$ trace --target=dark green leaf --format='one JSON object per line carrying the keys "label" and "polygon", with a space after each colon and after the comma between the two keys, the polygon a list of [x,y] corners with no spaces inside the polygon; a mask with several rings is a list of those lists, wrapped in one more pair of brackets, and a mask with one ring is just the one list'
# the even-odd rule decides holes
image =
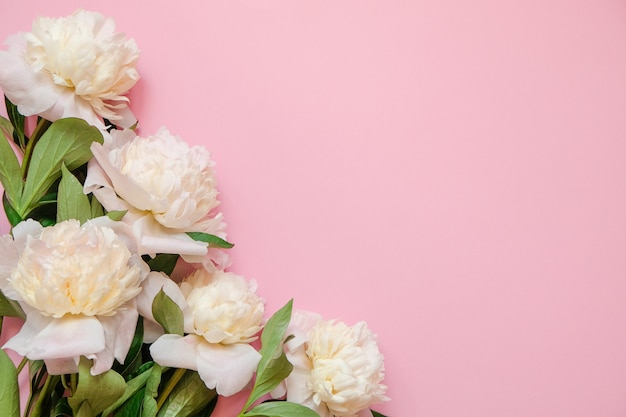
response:
{"label": "dark green leaf", "polygon": [[[145,392],[145,388],[143,388],[133,394],[130,398],[126,399],[124,403],[119,408],[118,407],[114,417],[134,417],[141,416],[142,405]],[[102,416],[107,416],[111,412],[107,413],[105,412]]]}
{"label": "dark green leaf", "polygon": [[175,254],[158,254],[153,258],[148,260],[147,262],[150,267],[151,271],[155,271],[162,272],[170,276],[174,269],[179,258],[179,255]]}
{"label": "dark green leaf", "polygon": [[60,398],[56,403],[53,410],[52,411],[52,416],[55,417],[71,417],[73,414],[72,410],[67,401],[67,398]]}
{"label": "dark green leaf", "polygon": [[371,413],[372,413],[373,417],[388,417],[384,415],[383,414],[376,411],[370,409]]}
{"label": "dark green leaf", "polygon": [[[151,367],[128,381],[127,381],[124,393],[112,404],[104,410],[103,415],[106,416],[118,409],[126,406],[127,401],[139,393],[141,393],[139,400],[139,404],[141,405],[145,394],[147,381],[152,377],[153,370],[160,379],[160,367],[154,371],[154,367]],[[133,417],[139,414],[131,414]]]}
{"label": "dark green leaf", "polygon": [[126,210],[122,211],[110,211],[106,214],[111,220],[118,221],[122,219],[127,212]]}
{"label": "dark green leaf", "polygon": [[139,316],[134,336],[127,355],[123,364],[116,364],[114,369],[123,376],[126,377],[136,371],[141,364],[141,350],[143,343],[143,317]]}
{"label": "dark green leaf", "polygon": [[27,175],[20,201],[15,207],[16,211],[23,217],[35,208],[40,200],[46,193],[50,187],[61,175],[61,165],[64,163],[70,171],[74,170],[87,162],[92,156],[90,147],[93,142],[103,142],[102,133],[96,128],[87,124],[84,120],[76,118],[67,118],[54,121],[41,137],[34,148],[28,169]]}
{"label": "dark green leaf", "polygon": [[152,305],[152,312],[155,319],[163,328],[167,334],[177,334],[182,336],[184,333],[184,325],[183,314],[179,306],[161,289],[155,298]]}
{"label": "dark green leaf", "polygon": [[186,234],[194,240],[203,242],[208,243],[208,247],[223,248],[231,248],[235,245],[217,236],[205,233],[199,232],[189,232]]}
{"label": "dark green leaf", "polygon": [[8,120],[0,116],[0,145],[0,181],[4,188],[8,199],[13,205],[21,198],[22,188],[22,180],[21,167],[14,151],[10,144],[13,129]]}
{"label": "dark green leaf", "polygon": [[114,371],[110,370],[104,373],[95,376],[90,374],[91,362],[83,357],[80,362],[79,367],[79,376],[77,388],[72,397],[68,399],[69,404],[77,414],[90,412],[95,416],[115,403],[126,392],[126,383],[123,377]]}
{"label": "dark green leaf", "polygon": [[12,300],[8,298],[0,291],[0,316],[5,317],[5,316],[12,317],[16,317],[24,319],[26,317],[21,307],[17,301]]}
{"label": "dark green leaf", "polygon": [[261,347],[260,351],[261,357],[259,364],[257,368],[256,377],[253,389],[246,404],[243,409],[245,410],[249,407],[257,400],[275,388],[282,380],[288,376],[293,367],[288,361],[284,353],[283,345],[284,335],[291,318],[293,300],[290,300],[287,304],[277,311],[268,321],[265,326],[261,336]]}
{"label": "dark green leaf", "polygon": [[65,220],[74,219],[79,220],[81,224],[91,219],[91,206],[88,197],[83,191],[83,186],[75,176],[66,168],[65,164],[62,163],[61,167],[62,173],[62,177],[58,187],[57,208],[57,223]]}
{"label": "dark green leaf", "polygon": [[215,390],[209,390],[196,372],[191,371],[187,371],[169,395],[158,412],[158,417],[188,417],[196,414],[207,406],[217,395]]}
{"label": "dark green leaf", "polygon": [[7,198],[6,193],[3,193],[3,203],[4,209],[8,219],[11,226],[15,226],[23,220],[21,216],[18,214],[10,203]]}
{"label": "dark green leaf", "polygon": [[25,121],[25,117],[18,111],[16,106],[5,96],[5,103],[8,116],[14,129],[13,132],[13,138],[16,144],[18,144],[23,150],[25,147],[26,142],[24,132]]}
{"label": "dark green leaf", "polygon": [[242,415],[246,417],[320,417],[317,413],[310,409],[299,404],[283,401],[274,401],[262,403]]}
{"label": "dark green leaf", "polygon": [[0,408],[3,417],[20,417],[19,392],[19,388],[17,376],[17,371],[15,366],[5,351],[0,349],[0,387],[3,387],[0,391]]}

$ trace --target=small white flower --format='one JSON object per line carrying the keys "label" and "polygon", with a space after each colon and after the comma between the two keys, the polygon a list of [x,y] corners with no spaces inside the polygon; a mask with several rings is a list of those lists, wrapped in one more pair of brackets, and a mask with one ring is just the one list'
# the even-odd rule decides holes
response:
{"label": "small white flower", "polygon": [[92,150],[94,157],[89,163],[88,173],[85,183],[85,193],[92,192],[107,210],[127,210],[123,221],[131,224],[139,243],[139,253],[154,255],[160,253],[180,254],[187,262],[207,264],[207,256],[223,269],[228,264],[228,258],[222,251],[208,250],[206,243],[194,241],[185,232],[202,232],[224,237],[222,215],[214,210],[218,205],[216,182],[210,153],[201,146],[190,147],[177,136],[173,135],[165,128],[161,128],[154,136],[138,137],[132,130],[114,131],[104,144],[94,143]]}
{"label": "small white flower", "polygon": [[295,368],[286,380],[287,400],[307,406],[322,416],[349,417],[367,415],[369,408],[372,404],[387,400],[385,396],[386,386],[382,384],[384,376],[384,359],[378,348],[375,335],[368,329],[365,322],[360,322],[353,326],[349,326],[342,322],[321,320],[317,315],[295,312],[289,333],[294,333],[296,337],[286,344],[286,352],[289,360]]}
{"label": "small white flower", "polygon": [[115,32],[115,23],[98,13],[79,10],[72,15],[59,18],[40,17],[34,21],[31,32],[18,34],[8,38],[6,42],[9,47],[7,51],[0,51],[0,86],[9,99],[18,106],[18,110],[25,115],[39,115],[51,121],[66,117],[80,117],[95,126],[104,127],[103,117],[119,126],[130,127],[137,121],[129,109],[126,95],[139,78],[136,66],[139,54],[135,41]]}
{"label": "small white flower", "polygon": [[0,288],[6,296],[19,302],[27,315],[26,322],[18,334],[3,345],[30,359],[44,359],[51,375],[76,372],[81,355],[94,360],[92,374],[99,374],[111,368],[114,358],[123,363],[133,337],[138,316],[134,299],[141,292],[141,284],[148,272],[147,266],[138,255],[132,254],[126,243],[112,228],[120,228],[107,218],[101,218],[81,224],[75,220],[68,220],[46,228],[32,220],[18,224],[13,230],[14,240],[4,237],[0,246],[2,265],[0,269]]}
{"label": "small white flower", "polygon": [[[149,295],[146,300],[152,300],[161,287],[167,288],[168,295],[181,306],[185,318],[184,325],[186,336],[166,334],[157,339],[149,348],[153,358],[159,365],[196,370],[209,389],[215,388],[219,395],[230,396],[240,391],[251,381],[261,356],[249,343],[257,339],[257,333],[261,330],[264,311],[264,301],[255,293],[256,284],[232,273],[220,271],[210,273],[205,270],[196,270],[180,284],[180,294],[175,294],[171,286],[167,286],[165,277],[152,275],[144,289]],[[149,302],[140,301],[140,311],[147,310]],[[181,294],[185,302],[179,303]]]}

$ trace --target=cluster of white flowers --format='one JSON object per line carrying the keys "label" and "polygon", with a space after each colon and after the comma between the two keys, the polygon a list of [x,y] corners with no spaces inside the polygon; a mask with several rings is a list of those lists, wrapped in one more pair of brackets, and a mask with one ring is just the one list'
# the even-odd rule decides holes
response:
{"label": "cluster of white flowers", "polygon": [[[43,360],[50,374],[76,373],[82,356],[93,361],[91,372],[94,376],[110,370],[115,360],[122,364],[130,348],[139,316],[144,317],[144,343],[150,343],[151,358],[160,365],[197,371],[207,387],[226,397],[242,390],[252,381],[262,355],[252,345],[265,325],[264,300],[256,294],[257,284],[226,270],[231,262],[226,252],[191,236],[195,233],[226,239],[211,155],[203,147],[191,147],[165,128],[143,138],[130,128],[136,121],[131,112],[126,94],[139,78],[135,66],[139,53],[134,41],[115,31],[114,22],[99,14],[80,10],[71,16],[57,19],[38,18],[31,31],[8,38],[9,51],[0,51],[0,88],[24,116],[36,115],[50,121],[77,116],[100,130],[103,142],[93,142],[83,192],[97,200],[107,212],[124,213],[119,221],[103,216],[82,223],[67,219],[46,227],[30,218],[14,226],[11,233],[0,238],[0,289],[6,298],[17,301],[27,317],[21,330],[3,346],[31,359]],[[373,335],[362,322],[352,326],[300,313],[293,315],[289,332],[296,336],[284,346],[294,370],[274,394],[313,409],[322,417],[352,417],[367,412],[370,405],[385,400],[383,359]],[[153,303],[162,290],[183,314],[183,334],[168,334],[155,318]],[[192,271],[181,280],[175,280],[163,272],[151,271],[147,261],[161,254],[177,255],[183,270]]]}

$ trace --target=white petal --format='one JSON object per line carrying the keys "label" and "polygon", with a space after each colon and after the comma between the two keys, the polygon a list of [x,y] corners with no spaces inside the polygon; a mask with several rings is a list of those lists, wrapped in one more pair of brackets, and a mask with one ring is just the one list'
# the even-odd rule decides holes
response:
{"label": "white petal", "polygon": [[18,334],[6,343],[5,347],[10,348],[30,359],[54,359],[71,358],[91,354],[102,351],[105,347],[105,340],[103,327],[98,319],[94,317],[68,315],[57,319],[53,319],[43,316],[37,312],[31,312],[27,317],[26,322]]}
{"label": "white petal", "polygon": [[214,387],[219,394],[225,396],[233,395],[244,389],[251,380],[255,371],[261,356],[251,345],[239,343],[226,345],[203,343],[198,346],[198,373],[209,389]]}
{"label": "white petal", "polygon": [[116,314],[109,316],[101,316],[99,319],[104,329],[106,347],[119,362],[123,363],[129,350],[136,328],[138,318],[138,314],[133,300],[124,307],[117,309]]}
{"label": "white petal", "polygon": [[138,312],[145,318],[153,322],[155,322],[152,312],[152,304],[154,299],[161,289],[183,310],[185,310],[187,306],[185,298],[177,284],[166,275],[163,273],[153,271],[148,274],[146,278],[142,283],[142,292],[136,297]]}
{"label": "white petal", "polygon": [[46,359],[45,362],[48,373],[52,375],[58,375],[76,373],[78,372],[78,364],[79,358],[65,358],[61,359]]}
{"label": "white petal", "polygon": [[195,335],[189,335],[184,337],[177,335],[169,334],[165,334],[155,341],[150,347],[150,352],[155,362],[162,366],[175,367],[193,370],[197,370],[197,346],[202,343],[203,339]]}

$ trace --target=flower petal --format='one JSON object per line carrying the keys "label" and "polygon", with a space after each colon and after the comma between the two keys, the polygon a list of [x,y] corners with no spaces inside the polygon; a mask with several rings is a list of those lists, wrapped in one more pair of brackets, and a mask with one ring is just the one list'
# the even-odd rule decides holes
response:
{"label": "flower petal", "polygon": [[244,389],[251,380],[261,357],[261,355],[249,344],[238,343],[225,345],[219,344],[202,343],[198,345],[198,373],[209,389],[214,387],[219,394],[225,396],[233,395]]}
{"label": "flower petal", "polygon": [[99,319],[104,329],[106,349],[110,351],[113,357],[123,364],[133,339],[136,328],[137,321],[139,316],[133,300],[124,307],[117,309],[116,314],[109,316],[101,316]]}
{"label": "flower petal", "polygon": [[197,370],[197,348],[202,342],[202,338],[195,335],[189,335],[184,337],[172,334],[165,334],[155,341],[150,347],[150,352],[155,362],[162,366],[176,367],[193,370]]}

